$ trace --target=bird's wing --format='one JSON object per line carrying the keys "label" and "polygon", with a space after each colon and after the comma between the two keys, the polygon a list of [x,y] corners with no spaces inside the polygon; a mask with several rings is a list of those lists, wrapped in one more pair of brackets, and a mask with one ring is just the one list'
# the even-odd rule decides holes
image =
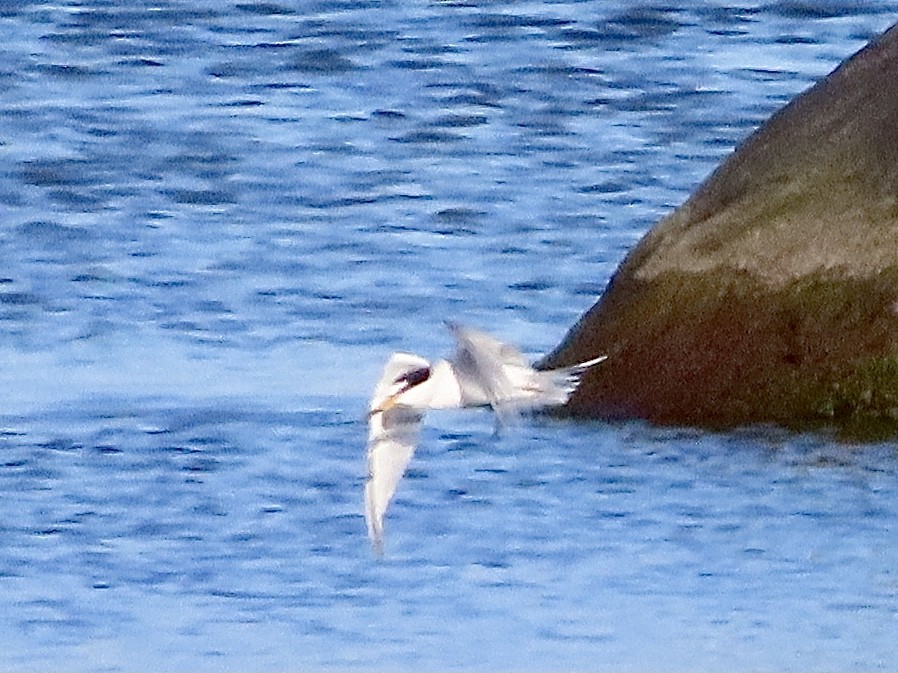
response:
{"label": "bird's wing", "polygon": [[512,413],[529,403],[530,393],[538,386],[537,374],[520,351],[511,345],[504,343],[481,331],[451,323],[450,328],[457,341],[456,354],[452,364],[458,378],[463,397],[474,403],[478,402],[488,404],[502,417]]}
{"label": "bird's wing", "polygon": [[415,451],[422,416],[420,412],[399,404],[386,411],[372,413],[369,418],[368,457],[368,474],[365,489],[365,513],[369,536],[376,553],[382,553],[383,545],[384,516],[397,487]]}
{"label": "bird's wing", "polygon": [[452,364],[458,378],[463,398],[467,397],[470,402],[490,405],[501,421],[513,420],[521,411],[564,405],[579,385],[583,374],[591,367],[605,360],[604,356],[568,367],[546,371],[538,371],[531,366],[519,350],[480,331],[452,324],[450,328],[457,340],[457,350],[455,359]]}

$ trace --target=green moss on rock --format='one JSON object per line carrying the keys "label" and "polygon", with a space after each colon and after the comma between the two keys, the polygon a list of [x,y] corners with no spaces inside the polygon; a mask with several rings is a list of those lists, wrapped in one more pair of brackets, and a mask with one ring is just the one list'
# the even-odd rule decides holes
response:
{"label": "green moss on rock", "polygon": [[[838,272],[819,272],[773,290],[744,272],[719,272],[704,274],[666,272],[650,282],[631,281],[584,319],[588,329],[571,335],[584,353],[609,353],[610,359],[587,376],[569,408],[572,413],[608,417],[642,417],[656,422],[721,427],[768,421],[794,427],[829,422],[898,421],[898,266],[867,278],[854,278]],[[569,361],[564,347],[544,365],[553,366]]]}

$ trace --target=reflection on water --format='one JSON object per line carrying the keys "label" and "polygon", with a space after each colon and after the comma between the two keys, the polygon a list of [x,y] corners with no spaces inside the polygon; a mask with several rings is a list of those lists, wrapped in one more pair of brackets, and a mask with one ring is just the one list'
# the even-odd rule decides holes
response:
{"label": "reflection on water", "polygon": [[20,1],[0,7],[0,222],[0,390],[0,599],[0,667],[60,669],[182,668],[571,669],[895,668],[894,629],[898,613],[895,447],[851,447],[764,428],[727,435],[533,419],[495,438],[488,416],[448,413],[429,417],[419,455],[391,510],[386,559],[370,556],[361,513],[365,399],[386,354],[400,348],[436,355],[451,345],[440,323],[449,317],[488,329],[536,354],[547,351],[594,300],[629,247],[770,113],[894,21],[896,6],[887,2],[649,5],[626,3],[192,3],[52,5]]}

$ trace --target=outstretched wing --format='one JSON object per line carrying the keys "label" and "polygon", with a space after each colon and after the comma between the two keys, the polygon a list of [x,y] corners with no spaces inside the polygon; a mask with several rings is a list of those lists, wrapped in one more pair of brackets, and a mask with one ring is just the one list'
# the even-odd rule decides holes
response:
{"label": "outstretched wing", "polygon": [[415,451],[422,414],[410,408],[398,405],[385,411],[372,413],[369,420],[368,452],[368,474],[365,490],[365,514],[369,537],[376,552],[383,553],[384,516],[397,487]]}
{"label": "outstretched wing", "polygon": [[522,411],[565,404],[578,385],[584,372],[590,367],[604,360],[605,356],[559,370],[539,371],[532,367],[519,350],[480,331],[450,323],[449,327],[457,341],[456,357],[452,364],[459,382],[463,398],[467,404],[489,404],[502,420],[507,420]]}
{"label": "outstretched wing", "polygon": [[489,404],[501,418],[505,418],[528,406],[540,406],[534,396],[539,392],[539,376],[519,350],[481,331],[450,323],[449,327],[457,341],[456,355],[452,363],[462,391],[463,400],[468,404]]}

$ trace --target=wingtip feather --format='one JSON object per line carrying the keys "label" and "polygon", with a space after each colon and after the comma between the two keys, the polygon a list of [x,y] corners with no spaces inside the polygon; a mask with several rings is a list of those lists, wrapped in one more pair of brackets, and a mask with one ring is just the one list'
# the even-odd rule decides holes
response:
{"label": "wingtip feather", "polygon": [[378,514],[372,500],[372,491],[369,480],[366,485],[365,494],[365,516],[368,536],[373,552],[376,556],[382,556],[384,547],[383,536],[383,514]]}

